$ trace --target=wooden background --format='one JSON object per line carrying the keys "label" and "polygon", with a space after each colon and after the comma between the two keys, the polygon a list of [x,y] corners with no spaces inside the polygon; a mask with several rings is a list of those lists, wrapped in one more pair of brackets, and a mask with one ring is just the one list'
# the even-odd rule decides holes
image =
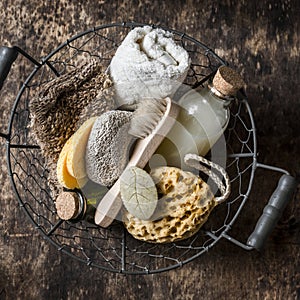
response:
{"label": "wooden background", "polygon": [[[284,168],[299,179],[300,173],[300,142],[299,131],[300,109],[300,92],[299,88],[300,68],[299,54],[300,48],[299,28],[300,4],[299,0],[275,1],[266,0],[256,1],[229,0],[225,1],[161,1],[155,0],[117,1],[97,0],[75,1],[2,0],[0,4],[0,45],[18,45],[36,57],[41,57],[75,34],[97,25],[119,21],[133,21],[165,25],[186,33],[205,43],[242,73],[248,84],[247,92],[257,126],[259,157],[260,162]],[[281,220],[261,253],[243,250],[227,241],[223,241],[204,255],[179,269],[155,275],[141,276],[125,276],[92,269],[62,254],[44,240],[31,225],[19,208],[9,183],[5,155],[5,140],[1,138],[0,208],[0,299],[192,299],[300,299],[300,196],[299,189],[294,199],[288,206]],[[237,238],[245,241],[277,183],[271,171],[258,171],[255,177],[254,187],[249,201],[235,225]],[[0,98],[0,131],[5,132],[12,100]],[[19,66],[20,74],[25,71],[23,66]]]}

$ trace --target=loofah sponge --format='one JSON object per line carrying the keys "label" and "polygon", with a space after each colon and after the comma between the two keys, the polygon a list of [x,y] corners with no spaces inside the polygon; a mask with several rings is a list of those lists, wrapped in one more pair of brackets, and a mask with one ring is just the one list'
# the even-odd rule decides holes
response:
{"label": "loofah sponge", "polygon": [[128,134],[131,119],[133,113],[128,111],[111,110],[103,114],[95,121],[89,137],[86,149],[86,155],[85,159],[86,163],[86,170],[88,178],[97,183],[106,186],[111,186],[119,177],[127,164],[129,157],[129,150],[134,137]]}
{"label": "loofah sponge", "polygon": [[137,239],[149,242],[162,243],[172,242],[190,237],[197,232],[200,228],[207,220],[210,213],[216,204],[214,197],[208,185],[199,177],[190,172],[186,172],[174,167],[160,167],[152,170],[150,174],[156,183],[159,195],[158,205],[150,221],[141,220],[133,216],[127,212],[124,213],[124,224],[130,234]]}

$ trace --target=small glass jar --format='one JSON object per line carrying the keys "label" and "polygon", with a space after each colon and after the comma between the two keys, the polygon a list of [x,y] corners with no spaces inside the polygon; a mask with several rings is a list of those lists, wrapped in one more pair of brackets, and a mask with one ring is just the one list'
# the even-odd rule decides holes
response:
{"label": "small glass jar", "polygon": [[108,188],[94,183],[90,181],[80,190],[78,189],[70,190],[66,190],[60,193],[55,202],[57,214],[61,220],[67,220],[72,222],[76,222],[84,220],[90,223],[94,223],[94,217],[97,205],[100,201],[106,192],[107,192]]}

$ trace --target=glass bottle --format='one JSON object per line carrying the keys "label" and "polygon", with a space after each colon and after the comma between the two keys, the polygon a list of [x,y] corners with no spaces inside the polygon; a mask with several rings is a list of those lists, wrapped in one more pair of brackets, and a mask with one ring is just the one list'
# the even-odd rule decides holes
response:
{"label": "glass bottle", "polygon": [[108,188],[104,186],[99,185],[89,180],[88,182],[82,189],[66,190],[60,193],[56,199],[55,203],[57,214],[60,219],[75,222],[79,221],[84,220],[90,223],[94,223],[94,217],[96,208],[99,202],[108,190]]}
{"label": "glass bottle", "polygon": [[206,155],[212,147],[218,140],[225,130],[229,122],[230,114],[229,106],[233,99],[235,99],[236,92],[244,86],[244,82],[240,75],[230,68],[226,66],[221,66],[216,73],[212,81],[199,88],[190,90],[179,99],[178,103],[181,108],[175,124],[161,144],[154,155],[148,163],[151,168],[161,165],[173,166],[182,168],[185,154],[190,153],[195,153],[202,156]]}

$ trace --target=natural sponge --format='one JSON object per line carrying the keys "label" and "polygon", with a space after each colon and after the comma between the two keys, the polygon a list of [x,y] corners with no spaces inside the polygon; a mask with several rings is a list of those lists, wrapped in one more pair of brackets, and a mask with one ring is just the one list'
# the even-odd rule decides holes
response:
{"label": "natural sponge", "polygon": [[213,194],[207,184],[199,177],[190,172],[186,172],[174,167],[160,167],[152,170],[150,174],[154,180],[160,196],[156,210],[150,221],[141,220],[126,212],[124,214],[124,223],[129,233],[137,239],[150,242],[161,243],[173,242],[187,238],[196,233],[207,220],[210,213],[216,204]]}
{"label": "natural sponge", "polygon": [[91,131],[86,148],[86,155],[85,159],[86,165],[86,170],[88,178],[97,183],[106,186],[112,185],[119,177],[127,164],[129,156],[129,151],[133,138],[128,132],[130,125],[131,118],[133,113],[128,111],[112,110],[102,114],[95,122]]}

